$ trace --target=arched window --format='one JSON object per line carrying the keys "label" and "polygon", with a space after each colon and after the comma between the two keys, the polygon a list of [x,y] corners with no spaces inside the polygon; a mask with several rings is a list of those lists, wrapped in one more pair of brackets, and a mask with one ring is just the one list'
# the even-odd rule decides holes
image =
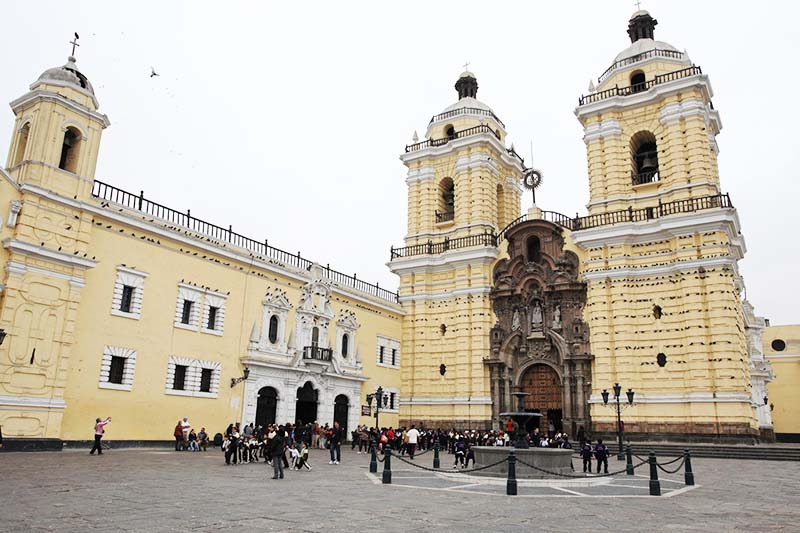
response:
{"label": "arched window", "polygon": [[11,166],[15,166],[21,163],[24,159],[26,149],[30,131],[30,123],[26,123],[20,130],[18,136],[17,149]]}
{"label": "arched window", "polygon": [[64,134],[60,159],[59,164],[59,168],[73,173],[77,173],[77,166],[79,150],[79,143],[82,137],[79,131],[69,126]]}
{"label": "arched window", "polygon": [[441,180],[439,184],[438,198],[436,214],[436,222],[442,222],[454,220],[455,202],[455,198],[454,183],[452,179],[448,177]]}
{"label": "arched window", "polygon": [[498,229],[502,229],[505,225],[506,216],[505,213],[505,209],[504,190],[502,185],[498,184],[496,190],[497,214],[497,225]]}
{"label": "arched window", "polygon": [[635,71],[631,76],[630,80],[631,84],[631,93],[637,93],[646,90],[646,80],[644,72],[640,71]]}
{"label": "arched window", "polygon": [[278,334],[279,319],[276,315],[272,315],[269,322],[269,327],[268,336],[270,343],[274,344],[277,342]]}
{"label": "arched window", "polygon": [[532,262],[537,263],[541,260],[541,244],[540,239],[536,236],[532,236],[527,239],[526,244],[526,252],[528,262]]}
{"label": "arched window", "polygon": [[456,135],[454,127],[452,125],[448,125],[445,129],[445,133],[448,139],[452,140],[456,138]]}
{"label": "arched window", "polygon": [[631,140],[632,167],[632,179],[633,185],[637,185],[659,181],[659,173],[658,152],[655,135],[648,131],[641,131],[633,136]]}
{"label": "arched window", "polygon": [[312,332],[312,341],[311,339],[312,346],[316,347],[319,346],[319,328],[317,327],[313,327]]}
{"label": "arched window", "polygon": [[348,356],[349,346],[349,336],[346,332],[342,337],[341,344],[341,354],[344,359]]}

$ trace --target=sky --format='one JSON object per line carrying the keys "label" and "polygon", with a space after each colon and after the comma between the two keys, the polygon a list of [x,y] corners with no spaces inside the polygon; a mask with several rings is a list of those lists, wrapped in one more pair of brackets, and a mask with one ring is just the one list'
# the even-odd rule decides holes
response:
{"label": "sky", "polygon": [[[77,65],[93,84],[101,109],[112,121],[103,136],[96,178],[179,210],[191,209],[193,215],[270,244],[387,288],[397,288],[397,278],[386,268],[390,245],[402,246],[407,217],[405,168],[398,158],[416,131],[423,138],[428,120],[458,98],[453,86],[466,61],[480,84],[478,95],[507,125],[508,139],[525,158],[545,174],[537,196],[539,207],[571,215],[587,213],[588,183],[582,128],[573,114],[578,98],[628,44],[627,21],[636,8],[635,2],[603,0],[562,2],[440,1],[366,2],[136,1],[2,1],[0,101],[10,102],[24,93],[43,70],[66,63],[73,31],[80,34]],[[749,253],[740,264],[752,305],[774,324],[800,323],[794,299],[800,296],[798,229],[800,225],[800,152],[797,139],[800,35],[795,26],[800,4],[788,1],[757,3],[737,1],[643,0],[642,5],[659,21],[655,37],[687,52],[710,78],[724,128],[718,138],[721,181],[738,210]],[[0,117],[0,147],[9,146],[14,116],[9,108]],[[526,194],[521,208],[526,211],[532,199]]]}

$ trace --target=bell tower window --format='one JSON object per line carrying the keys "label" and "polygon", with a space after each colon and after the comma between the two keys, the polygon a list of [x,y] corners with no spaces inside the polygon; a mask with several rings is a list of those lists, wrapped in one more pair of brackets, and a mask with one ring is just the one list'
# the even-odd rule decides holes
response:
{"label": "bell tower window", "polygon": [[15,166],[21,163],[24,159],[26,149],[28,141],[30,130],[30,123],[26,123],[19,131],[18,138],[17,147],[15,155],[13,160],[11,166]]}
{"label": "bell tower window", "polygon": [[64,134],[60,159],[59,164],[59,168],[76,174],[79,149],[79,143],[81,139],[81,134],[75,128],[69,127]]}
{"label": "bell tower window", "polygon": [[504,221],[506,220],[504,194],[504,190],[502,185],[498,184],[496,189],[497,207],[497,225],[498,229],[502,229],[504,225]]}
{"label": "bell tower window", "polygon": [[633,185],[638,185],[655,182],[659,180],[659,174],[658,151],[655,136],[650,132],[646,131],[642,131],[633,136],[631,140],[632,166],[632,181]]}
{"label": "bell tower window", "polygon": [[527,239],[526,244],[526,255],[529,262],[538,263],[541,259],[541,243],[539,237],[535,236],[532,236]]}
{"label": "bell tower window", "polygon": [[456,138],[455,128],[451,125],[450,125],[446,127],[445,132],[446,135],[449,140],[452,140]]}
{"label": "bell tower window", "polygon": [[452,179],[448,177],[443,179],[439,185],[439,190],[438,207],[436,211],[436,223],[441,222],[452,221],[454,218],[455,204],[455,196],[454,183]]}
{"label": "bell tower window", "polygon": [[631,93],[637,93],[646,90],[646,80],[644,72],[640,71],[637,71],[632,74],[630,79],[631,85]]}

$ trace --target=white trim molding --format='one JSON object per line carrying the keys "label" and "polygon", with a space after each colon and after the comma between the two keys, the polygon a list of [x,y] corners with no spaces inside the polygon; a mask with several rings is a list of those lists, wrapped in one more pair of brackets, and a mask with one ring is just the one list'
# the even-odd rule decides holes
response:
{"label": "white trim molding", "polygon": [[[400,369],[400,341],[396,339],[388,337],[378,334],[376,344],[376,365],[381,367],[393,369]],[[392,364],[392,359],[394,355],[394,364]]]}
{"label": "white trim molding", "polygon": [[[168,361],[167,374],[165,386],[165,394],[197,397],[206,398],[217,398],[218,396],[222,363],[217,362],[198,360],[190,358],[174,356],[170,356]],[[184,381],[184,389],[174,389],[174,381],[176,366],[183,366],[187,367]],[[204,369],[211,370],[210,391],[200,391],[202,372]]]}
{"label": "white trim molding", "polygon": [[64,252],[53,250],[37,245],[11,238],[7,238],[2,241],[4,247],[13,252],[39,260],[57,264],[63,266],[84,270],[94,268],[97,263],[93,260],[79,257],[75,254],[69,254]]}
{"label": "white trim molding", "polygon": [[[143,298],[144,279],[149,275],[143,272],[137,271],[121,265],[117,267],[117,275],[113,292],[111,314],[117,316],[138,320],[141,318],[141,314]],[[125,286],[132,287],[132,294],[129,313],[121,309],[124,290]]]}
{"label": "white trim molding", "polygon": [[[98,384],[98,388],[129,391],[132,389],[136,363],[137,352],[133,349],[113,346],[105,346],[103,353]],[[112,357],[119,357],[124,359],[124,366],[122,380],[121,384],[109,382]]]}

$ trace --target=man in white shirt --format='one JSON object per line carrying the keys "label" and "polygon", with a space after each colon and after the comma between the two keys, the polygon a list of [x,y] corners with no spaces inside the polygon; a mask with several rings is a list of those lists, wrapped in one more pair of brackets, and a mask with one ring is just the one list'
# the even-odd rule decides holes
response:
{"label": "man in white shirt", "polygon": [[414,455],[418,441],[419,436],[419,432],[413,424],[412,424],[406,435],[407,439],[407,446],[409,454],[410,459],[413,460],[414,459]]}
{"label": "man in white shirt", "polygon": [[183,433],[183,438],[185,445],[188,445],[188,436],[192,426],[191,425],[188,421],[188,417],[183,417],[182,421],[181,422],[181,426]]}

